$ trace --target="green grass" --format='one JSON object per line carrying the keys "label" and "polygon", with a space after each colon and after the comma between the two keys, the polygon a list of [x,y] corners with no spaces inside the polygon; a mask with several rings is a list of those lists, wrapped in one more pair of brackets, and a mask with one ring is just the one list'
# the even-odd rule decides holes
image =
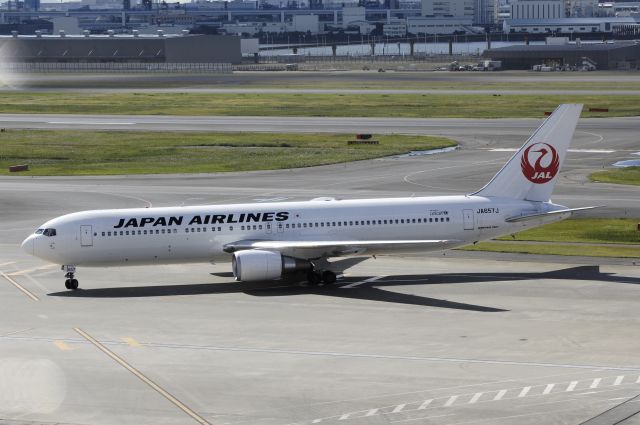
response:
{"label": "green grass", "polygon": [[[551,111],[561,103],[585,103],[583,117],[600,116],[640,116],[640,101],[638,96],[596,96],[503,95],[499,96],[486,95],[412,94],[393,95],[375,94],[237,94],[177,93],[101,93],[79,92],[3,92],[0,113],[36,113],[99,114],[185,115],[252,116],[399,117],[439,117],[492,118],[543,117],[545,111]],[[609,114],[587,112],[589,107],[610,108]]]}
{"label": "green grass", "polygon": [[[460,249],[468,251],[483,251],[512,253],[577,256],[614,257],[635,258],[640,257],[640,233],[636,229],[640,219],[577,218],[562,221],[517,233],[514,238],[509,236],[498,238],[500,242],[490,241],[467,246]],[[637,248],[626,246],[617,246],[614,244],[639,244]],[[585,243],[576,245],[570,245],[566,243]],[[592,244],[612,244],[610,245],[594,245]],[[519,241],[512,243],[508,241]],[[536,243],[526,243],[527,241]]]}
{"label": "green grass", "polygon": [[624,167],[626,168],[612,169],[594,173],[589,176],[590,180],[597,182],[632,185],[640,185],[640,167]]}
{"label": "green grass", "polygon": [[554,223],[520,232],[515,235],[515,239],[510,236],[499,238],[499,240],[509,241],[513,240],[520,241],[574,242],[588,243],[635,244],[640,244],[640,233],[636,229],[640,219],[636,219],[630,218],[626,219],[584,218],[570,219]]}
{"label": "green grass", "polygon": [[354,135],[334,134],[209,133],[90,131],[43,131],[9,130],[0,134],[0,174],[8,174],[9,165],[28,164],[30,171],[11,175],[93,175],[224,172],[294,168],[367,159],[403,153],[413,150],[425,150],[453,146],[454,142],[446,138],[425,136],[398,136],[394,135],[374,136],[380,145],[347,145],[347,140],[354,140]]}
{"label": "green grass", "polygon": [[477,244],[468,246],[460,249],[467,251],[483,251],[511,253],[574,256],[613,257],[624,258],[640,258],[640,248],[609,246],[579,245],[547,244],[531,244],[488,242],[481,242]]}

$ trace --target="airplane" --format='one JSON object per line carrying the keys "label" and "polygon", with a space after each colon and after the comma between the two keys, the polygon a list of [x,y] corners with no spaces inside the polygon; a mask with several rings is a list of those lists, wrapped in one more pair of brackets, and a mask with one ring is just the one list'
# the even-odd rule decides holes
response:
{"label": "airplane", "polygon": [[333,257],[425,252],[454,248],[516,232],[567,218],[574,212],[597,207],[568,208],[554,203],[550,199],[583,107],[579,104],[563,104],[556,109],[485,186],[472,194],[453,196],[336,200],[332,198],[319,198],[312,201],[96,210],[71,213],[47,221],[23,241],[22,250],[41,259],[61,265],[66,278],[65,288],[78,290],[78,281],[75,277],[76,267],[93,267],[229,261],[236,281],[277,280],[294,273],[305,274],[310,285],[333,285],[338,277],[329,259]]}

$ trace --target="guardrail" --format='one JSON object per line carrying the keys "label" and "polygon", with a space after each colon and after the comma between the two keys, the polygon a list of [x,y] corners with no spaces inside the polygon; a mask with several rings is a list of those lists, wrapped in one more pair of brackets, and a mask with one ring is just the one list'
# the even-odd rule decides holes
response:
{"label": "guardrail", "polygon": [[122,63],[118,62],[106,63],[72,63],[68,62],[64,63],[48,62],[24,62],[20,63],[0,63],[0,71],[11,72],[33,72],[37,73],[54,72],[140,72],[163,73],[232,73],[232,65],[228,63],[148,63],[132,62]]}

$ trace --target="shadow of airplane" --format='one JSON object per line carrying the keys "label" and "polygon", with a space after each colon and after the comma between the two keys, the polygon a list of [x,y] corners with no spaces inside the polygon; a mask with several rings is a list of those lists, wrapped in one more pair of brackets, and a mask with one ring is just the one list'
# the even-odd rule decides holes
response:
{"label": "shadow of airplane", "polygon": [[446,300],[389,291],[381,288],[387,287],[417,285],[431,285],[465,283],[477,283],[503,281],[519,281],[543,279],[589,280],[633,284],[640,284],[640,279],[621,276],[609,273],[601,273],[598,266],[580,266],[576,267],[540,273],[454,273],[448,274],[387,276],[376,281],[366,282],[369,276],[343,279],[336,285],[325,287],[301,287],[298,280],[291,279],[275,282],[237,282],[147,286],[103,288],[51,293],[49,296],[88,298],[126,298],[238,293],[259,297],[276,297],[302,295],[316,295],[421,306],[483,312],[503,312],[507,310],[486,306],[455,302]]}

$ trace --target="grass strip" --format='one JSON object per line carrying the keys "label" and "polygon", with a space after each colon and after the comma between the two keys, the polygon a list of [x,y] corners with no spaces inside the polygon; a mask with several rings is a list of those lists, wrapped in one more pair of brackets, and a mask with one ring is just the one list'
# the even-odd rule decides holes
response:
{"label": "grass strip", "polygon": [[624,168],[620,168],[607,170],[593,173],[589,176],[590,180],[596,182],[632,185],[640,185],[640,167],[626,167]]}
{"label": "grass strip", "polygon": [[459,249],[466,251],[483,251],[507,253],[533,254],[571,256],[609,257],[626,258],[640,258],[640,248],[593,245],[564,245],[559,243],[539,244],[489,242],[481,242],[474,245],[467,246]]}
{"label": "grass strip", "polygon": [[347,141],[355,139],[355,135],[335,134],[213,133],[96,131],[65,131],[10,130],[0,133],[0,174],[9,174],[8,166],[28,163],[30,170],[19,175],[96,175],[223,172],[280,169],[304,167],[368,159],[404,153],[416,150],[427,150],[455,146],[455,142],[442,137],[389,135],[373,136],[379,145],[348,145]]}
{"label": "grass strip", "polygon": [[[466,94],[462,95],[438,94],[257,94],[159,93],[20,92],[4,92],[0,105],[0,113],[42,113],[87,114],[185,115],[248,116],[392,117],[439,118],[449,117],[472,118],[521,118],[525,117],[542,118],[545,111],[551,111],[561,103],[582,103],[586,105],[582,117],[611,116],[640,116],[640,103],[637,96],[609,96],[587,95],[574,96]],[[609,113],[588,113],[588,107],[609,108]]]}
{"label": "grass strip", "polygon": [[637,230],[637,226],[640,220],[635,218],[616,219],[600,218],[576,218],[561,221],[516,233],[515,237],[507,236],[499,238],[497,240],[512,241],[573,242],[583,243],[640,244],[640,234]]}

